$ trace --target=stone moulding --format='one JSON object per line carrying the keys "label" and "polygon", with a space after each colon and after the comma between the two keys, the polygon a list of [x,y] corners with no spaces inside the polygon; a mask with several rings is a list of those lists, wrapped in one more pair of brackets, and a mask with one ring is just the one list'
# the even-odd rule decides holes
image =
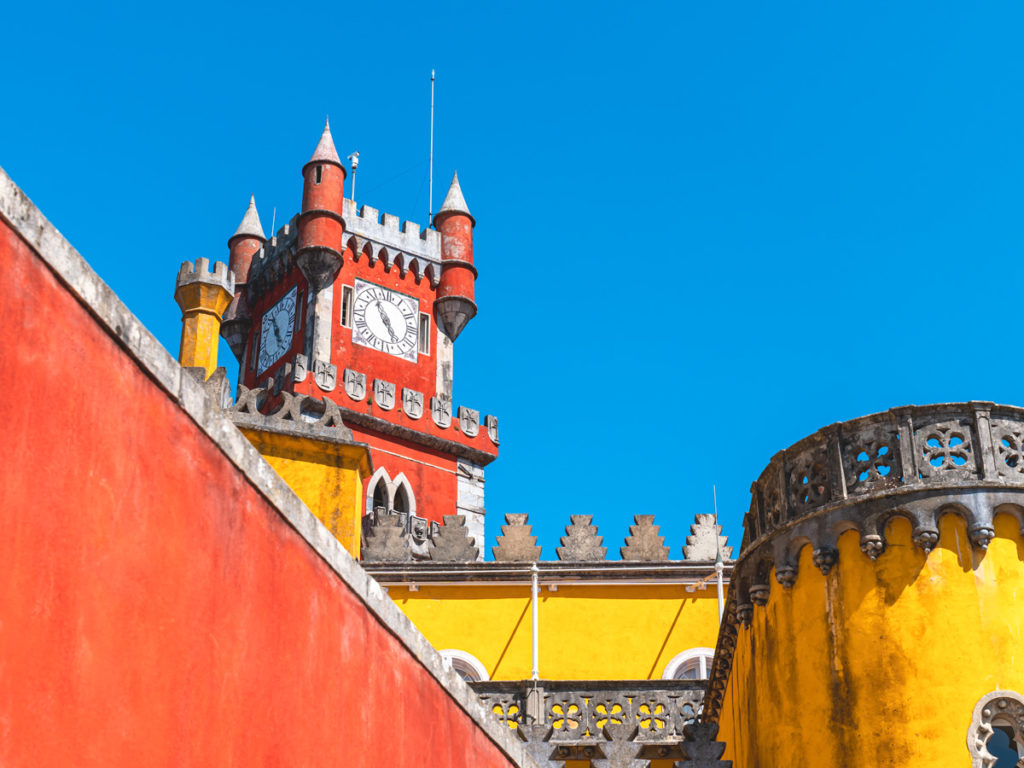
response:
{"label": "stone moulding", "polygon": [[997,762],[997,758],[991,754],[987,747],[996,727],[1008,727],[1013,730],[1015,742],[1019,743],[1024,734],[1024,697],[1015,691],[997,690],[982,697],[975,707],[967,736],[967,747],[972,760],[972,768],[993,768]]}
{"label": "stone moulding", "polygon": [[939,542],[939,518],[950,513],[963,518],[971,546],[982,553],[995,535],[993,519],[999,512],[1013,515],[1024,532],[1024,409],[979,401],[974,402],[902,407],[826,427],[774,456],[751,489],[751,506],[744,520],[744,539],[736,561],[706,700],[706,716],[715,720],[723,697],[739,625],[749,625],[756,607],[767,604],[772,589],[792,587],[798,579],[800,551],[810,545],[814,565],[826,575],[838,564],[838,538],[848,531],[858,531],[862,555],[874,560],[886,550],[886,526],[898,516],[911,522],[913,543],[927,555]]}

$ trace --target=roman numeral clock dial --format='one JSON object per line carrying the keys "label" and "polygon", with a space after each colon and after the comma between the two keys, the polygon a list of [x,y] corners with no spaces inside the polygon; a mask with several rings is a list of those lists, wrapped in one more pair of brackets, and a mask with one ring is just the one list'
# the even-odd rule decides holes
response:
{"label": "roman numeral clock dial", "polygon": [[414,362],[417,358],[418,320],[418,300],[407,295],[356,279],[354,286],[353,319],[353,342]]}

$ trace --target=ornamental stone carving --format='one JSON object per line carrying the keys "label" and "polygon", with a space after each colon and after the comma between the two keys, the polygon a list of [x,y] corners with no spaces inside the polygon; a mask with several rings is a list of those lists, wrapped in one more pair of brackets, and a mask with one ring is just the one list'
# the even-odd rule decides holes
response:
{"label": "ornamental stone carving", "polygon": [[635,515],[634,524],[629,527],[630,534],[626,538],[624,547],[620,548],[620,555],[623,561],[662,561],[668,559],[669,548],[664,545],[664,537],[659,535],[659,526],[654,525],[654,515]]}
{"label": "ornamental stone carving", "polygon": [[1024,698],[1017,692],[1006,690],[998,690],[982,697],[975,707],[967,737],[967,746],[972,759],[972,768],[994,768],[998,759],[987,750],[989,742],[997,727],[1012,732],[1015,744],[1024,743]]}
{"label": "ornamental stone carving", "polygon": [[300,383],[304,382],[308,374],[308,358],[303,354],[297,354],[294,359],[293,368],[293,381],[296,383]]}
{"label": "ornamental stone carving", "polygon": [[691,533],[686,539],[686,545],[682,548],[685,560],[693,560],[714,561],[720,556],[724,561],[732,558],[732,547],[727,546],[728,537],[721,535],[722,526],[716,523],[714,514],[708,514],[700,513],[695,515],[695,521],[690,528]]}
{"label": "ornamental stone carving", "polygon": [[465,522],[465,515],[443,515],[444,523],[432,540],[429,548],[431,561],[463,562],[476,561],[479,551],[475,544],[474,538],[470,537]]}
{"label": "ornamental stone carving", "polygon": [[730,763],[717,761],[726,745],[714,740],[718,729],[714,724],[696,725],[703,695],[703,683],[683,681],[624,681],[492,682],[470,682],[471,687],[500,722],[517,731],[526,749],[540,765],[561,768],[566,760],[588,760],[597,768],[646,768],[652,760],[686,761],[678,765],[702,768],[728,768]]}
{"label": "ornamental stone carving", "polygon": [[361,401],[365,399],[366,393],[366,375],[355,371],[351,369],[345,369],[343,374],[344,380],[344,387],[347,395],[354,400]]}
{"label": "ornamental stone carving", "polygon": [[450,427],[452,414],[451,409],[451,399],[446,395],[441,393],[436,396],[432,397],[430,402],[431,406],[431,411],[433,420],[438,427],[445,428]]}
{"label": "ornamental stone carving", "polygon": [[570,525],[565,528],[566,536],[561,537],[561,546],[556,549],[558,559],[564,561],[591,561],[604,560],[608,548],[601,546],[604,537],[598,536],[598,528],[591,524],[592,515],[570,515]]}
{"label": "ornamental stone carving", "polygon": [[479,431],[479,411],[462,406],[458,407],[459,428],[467,437],[476,437]]}
{"label": "ornamental stone carving", "polygon": [[498,418],[492,415],[487,415],[485,418],[485,425],[488,437],[495,445],[499,445]]}
{"label": "ornamental stone carving", "polygon": [[528,523],[528,513],[512,513],[505,516],[506,524],[501,526],[501,534],[497,539],[497,546],[493,547],[492,551],[495,561],[516,562],[531,562],[539,560],[542,547],[537,545],[537,537],[532,535],[532,527]]}
{"label": "ornamental stone carving", "polygon": [[321,360],[314,360],[313,367],[314,379],[318,387],[322,390],[328,392],[333,391],[336,386],[336,379],[337,369],[335,365]]}
{"label": "ornamental stone carving", "polygon": [[380,379],[375,379],[373,383],[373,391],[374,401],[376,405],[385,410],[393,410],[395,403],[396,385],[392,382],[385,381]]}
{"label": "ornamental stone carving", "polygon": [[402,409],[409,417],[415,420],[421,418],[423,413],[424,401],[424,394],[408,388],[403,388],[402,393]]}

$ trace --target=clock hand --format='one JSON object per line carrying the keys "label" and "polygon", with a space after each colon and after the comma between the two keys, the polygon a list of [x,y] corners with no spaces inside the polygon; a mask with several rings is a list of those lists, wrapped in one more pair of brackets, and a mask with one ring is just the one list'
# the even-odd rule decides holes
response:
{"label": "clock hand", "polygon": [[399,338],[392,327],[391,323],[380,301],[376,301],[376,305],[381,318],[391,336],[393,342],[397,342]]}
{"label": "clock hand", "polygon": [[277,326],[276,315],[272,320],[271,326],[273,333],[278,345],[280,345],[283,343]]}

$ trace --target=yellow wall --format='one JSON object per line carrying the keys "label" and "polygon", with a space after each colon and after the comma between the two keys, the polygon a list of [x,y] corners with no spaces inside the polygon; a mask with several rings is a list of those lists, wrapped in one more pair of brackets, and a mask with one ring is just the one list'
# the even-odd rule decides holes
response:
{"label": "yellow wall", "polygon": [[[667,663],[677,654],[694,647],[714,647],[718,625],[717,593],[713,587],[689,594],[682,585],[560,585],[555,593],[542,586],[539,605],[540,677],[547,679],[660,679]],[[531,677],[531,617],[529,585],[480,585],[424,585],[414,592],[402,585],[389,585],[389,594],[436,649],[460,649],[477,657],[494,680],[522,680]]]}
{"label": "yellow wall", "polygon": [[735,768],[762,766],[957,766],[971,765],[965,739],[977,699],[999,687],[1024,692],[1024,549],[1016,520],[1007,514],[995,517],[996,537],[985,554],[971,548],[962,519],[948,514],[940,522],[940,544],[928,557],[910,541],[911,524],[899,518],[888,527],[888,549],[873,563],[859,551],[859,533],[851,531],[839,538],[839,563],[826,578],[812,563],[810,546],[801,551],[798,580],[792,590],[784,590],[772,576],[770,600],[764,608],[755,607],[751,628],[738,630],[737,646],[720,719],[720,739],[727,743],[726,759],[733,758]]}
{"label": "yellow wall", "polygon": [[242,432],[270,464],[353,557],[359,558],[361,535],[361,520],[363,512],[362,482],[370,473],[369,449],[363,444],[346,444],[239,427]]}

